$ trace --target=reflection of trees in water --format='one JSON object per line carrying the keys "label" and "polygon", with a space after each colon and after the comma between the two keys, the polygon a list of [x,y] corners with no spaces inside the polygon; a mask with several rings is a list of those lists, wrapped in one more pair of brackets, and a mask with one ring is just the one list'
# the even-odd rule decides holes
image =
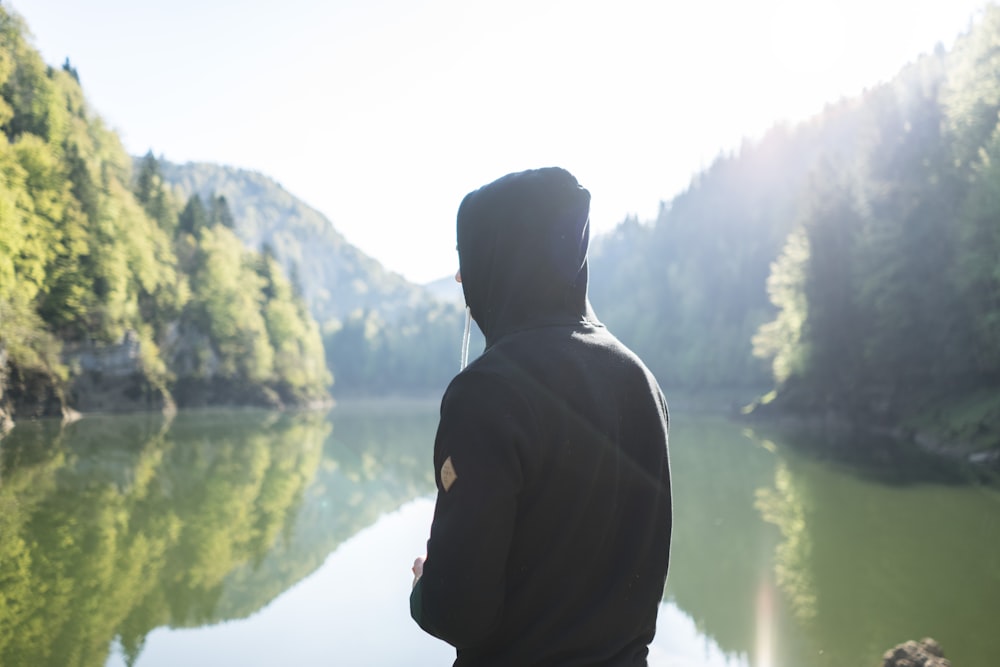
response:
{"label": "reflection of trees in water", "polygon": [[[437,416],[433,409],[339,408],[329,416],[253,413],[182,414],[171,424],[150,416],[89,418],[63,429],[51,422],[19,424],[0,446],[0,665],[103,665],[114,637],[134,659],[152,628],[210,623],[248,616],[319,567],[341,543],[411,499],[434,491],[430,453]],[[996,633],[984,631],[984,619],[1000,618],[1000,496],[995,491],[950,485],[886,485],[801,456],[778,441],[771,451],[747,438],[731,422],[705,421],[675,424],[672,435],[675,506],[675,532],[667,594],[726,654],[753,656],[759,622],[757,602],[761,587],[780,586],[771,617],[777,640],[774,665],[864,664],[898,641],[925,633],[937,637],[956,661],[972,664],[1000,652]]]}
{"label": "reflection of trees in water", "polygon": [[0,665],[103,666],[113,639],[118,638],[130,663],[136,659],[150,630],[160,626],[191,626],[248,616],[318,567],[339,544],[408,500],[434,490],[429,456],[437,416],[432,408],[384,411],[337,409],[332,416],[254,412],[182,413],[173,423],[146,415],[88,418],[64,428],[52,422],[19,425],[0,447]]}
{"label": "reflection of trees in water", "polygon": [[[779,439],[775,448],[780,456],[771,484],[757,490],[757,507],[764,519],[780,527],[783,541],[775,548],[774,566],[779,587],[794,613],[795,659],[786,664],[842,665],[871,663],[889,647],[910,638],[931,635],[940,641],[955,664],[988,663],[1000,650],[1000,637],[992,629],[992,620],[1000,616],[1000,493],[984,487],[957,484],[953,472],[938,476],[940,481],[905,484],[907,462],[897,459],[891,475],[873,475],[869,461],[862,461],[863,467],[836,465],[787,446]],[[917,456],[915,478],[929,480],[926,457]]]}
{"label": "reflection of trees in water", "polygon": [[373,407],[339,407],[331,413],[332,430],[324,445],[323,457],[294,520],[288,524],[288,531],[263,558],[259,564],[244,564],[228,575],[218,603],[218,612],[226,618],[245,617],[261,607],[261,599],[268,601],[317,569],[340,544],[410,500],[434,491],[434,479],[430,456],[437,419],[436,406]]}
{"label": "reflection of trees in water", "polygon": [[783,461],[779,461],[775,471],[774,488],[761,488],[757,490],[755,505],[764,520],[775,525],[780,529],[783,540],[775,549],[774,569],[778,584],[789,600],[793,614],[799,622],[807,622],[815,617],[817,600],[809,568],[812,554],[812,545],[806,524],[807,507],[803,491],[795,486],[787,466]]}
{"label": "reflection of trees in water", "polygon": [[[913,636],[935,635],[960,662],[979,663],[1000,652],[1000,638],[983,622],[1000,616],[1000,495],[993,490],[956,484],[952,474],[935,483],[904,484],[907,475],[900,462],[893,475],[873,475],[870,468],[818,460],[788,446],[786,437],[770,441],[744,436],[735,424],[711,420],[675,424],[671,437],[675,508],[671,571],[666,594],[695,621],[698,629],[729,655],[745,655],[756,665],[758,629],[766,626],[773,633],[772,664],[785,666],[863,664],[876,660],[886,648]],[[915,476],[928,481],[927,462],[920,456]],[[776,594],[769,598],[764,594],[774,586]],[[756,604],[762,597],[774,604]]]}
{"label": "reflection of trees in water", "polygon": [[[870,464],[862,468],[816,459],[788,446],[785,437],[770,441],[742,435],[737,426],[720,420],[675,425],[672,434],[672,457],[675,491],[675,529],[667,594],[727,655],[744,654],[756,665],[758,629],[765,625],[773,631],[772,665],[823,665],[864,664],[877,659],[885,649],[910,637],[933,635],[956,657],[967,655],[970,665],[1000,652],[1000,637],[985,628],[983,619],[1000,618],[1000,571],[995,554],[1000,553],[1000,493],[956,484],[952,474],[938,483],[907,484],[902,462],[893,475],[872,475]],[[917,479],[929,480],[926,459],[918,457]],[[774,604],[756,605],[762,595]],[[772,598],[764,595],[772,586],[778,590]]]}
{"label": "reflection of trees in water", "polygon": [[[103,465],[91,455],[96,442],[117,436],[99,419],[62,429],[52,423],[21,425],[3,441],[2,456],[4,486],[0,490],[4,525],[0,535],[0,578],[0,663],[18,665],[86,665],[100,663],[107,654],[107,643],[133,602],[132,596],[142,595],[141,573],[122,566],[126,558],[156,541],[137,526],[129,527],[130,504],[148,491],[148,471],[162,442],[159,422],[125,421],[121,431],[138,438],[120,449],[112,439],[106,443],[111,455]],[[24,547],[13,561],[6,557],[12,545]],[[79,448],[72,445],[75,434],[80,436]]]}
{"label": "reflection of trees in water", "polygon": [[213,415],[181,416],[168,429],[163,420],[146,416],[85,419],[60,431],[49,424],[20,426],[2,442],[3,480],[0,549],[0,665],[102,665],[106,659],[112,638],[120,636],[127,655],[134,660],[147,633],[156,626],[211,620],[225,576],[237,566],[262,558],[296,509],[320,459],[327,426],[320,417],[277,418],[257,413],[242,413],[236,418]]}
{"label": "reflection of trees in water", "polygon": [[674,528],[670,571],[666,593],[695,623],[700,632],[711,637],[727,655],[753,655],[757,630],[756,603],[762,582],[770,582],[772,557],[778,538],[777,532],[762,523],[754,507],[755,490],[773,478],[776,460],[774,456],[747,438],[735,424],[721,419],[703,419],[672,424],[671,439],[671,458],[674,492]]}

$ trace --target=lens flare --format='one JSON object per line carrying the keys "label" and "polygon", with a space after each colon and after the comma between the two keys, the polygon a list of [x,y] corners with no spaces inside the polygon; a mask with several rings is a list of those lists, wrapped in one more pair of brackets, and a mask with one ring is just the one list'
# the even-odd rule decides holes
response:
{"label": "lens flare", "polygon": [[765,580],[760,583],[757,590],[755,617],[756,623],[756,641],[754,667],[774,667],[773,655],[774,637],[774,613],[773,586]]}

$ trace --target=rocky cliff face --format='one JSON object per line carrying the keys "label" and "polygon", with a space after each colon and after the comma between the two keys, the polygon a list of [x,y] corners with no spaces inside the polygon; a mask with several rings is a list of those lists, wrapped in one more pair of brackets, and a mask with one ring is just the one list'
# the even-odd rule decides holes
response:
{"label": "rocky cliff face", "polygon": [[46,373],[35,370],[26,371],[13,365],[4,347],[0,345],[0,435],[12,429],[15,417],[21,418],[54,417],[65,416],[64,409],[65,405],[62,389],[57,379]]}
{"label": "rocky cliff face", "polygon": [[160,343],[161,352],[175,376],[171,391],[178,407],[185,408],[214,405],[229,406],[247,406],[279,409],[295,402],[295,397],[281,394],[280,388],[266,386],[260,383],[251,383],[239,378],[227,377],[222,371],[220,361],[210,339],[206,334],[180,322],[174,322],[167,326],[163,339]]}
{"label": "rocky cliff face", "polygon": [[30,419],[46,417],[72,419],[80,412],[122,412],[140,410],[161,410],[173,408],[170,396],[152,384],[142,366],[138,336],[130,330],[120,341],[110,344],[84,343],[66,344],[63,348],[62,361],[71,372],[68,382],[39,371],[26,371],[11,363],[4,349],[0,347],[0,436],[12,428],[15,419]]}
{"label": "rocky cliff face", "polygon": [[5,390],[6,382],[7,352],[1,342],[0,345],[0,437],[7,433],[13,426],[13,420]]}
{"label": "rocky cliff face", "polygon": [[294,397],[284,396],[278,388],[225,376],[210,340],[204,333],[175,321],[167,326],[163,340],[159,341],[160,353],[173,374],[169,391],[151,382],[142,364],[142,344],[136,332],[129,331],[116,343],[103,345],[83,344],[64,348],[64,361],[73,371],[67,402],[71,407],[82,412],[125,412],[147,410],[171,412],[178,407],[184,408],[223,405],[281,408],[294,401]]}
{"label": "rocky cliff face", "polygon": [[121,340],[111,344],[96,344],[91,342],[64,345],[63,360],[72,373],[66,396],[68,407],[83,412],[125,412],[141,410],[170,410],[174,407],[170,395],[150,381],[142,364],[141,344],[135,331],[126,331]]}
{"label": "rocky cliff face", "polygon": [[168,390],[163,384],[152,381],[143,364],[142,343],[136,332],[128,330],[120,340],[110,344],[90,342],[63,344],[62,361],[71,372],[67,384],[42,373],[25,372],[10,364],[4,348],[0,346],[0,436],[11,429],[15,419],[49,417],[74,418],[78,413],[152,411],[172,412],[178,407],[200,407],[212,405],[249,406],[279,409],[301,403],[294,394],[278,384],[250,383],[238,378],[225,377],[220,371],[218,358],[207,335],[173,322],[160,342],[160,353],[175,375]]}

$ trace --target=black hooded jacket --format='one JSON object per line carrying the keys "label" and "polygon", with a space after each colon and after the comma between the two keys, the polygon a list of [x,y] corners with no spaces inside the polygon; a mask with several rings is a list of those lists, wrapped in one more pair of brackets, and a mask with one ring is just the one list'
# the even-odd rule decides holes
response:
{"label": "black hooded jacket", "polygon": [[511,174],[466,196],[458,212],[458,247],[465,300],[488,342],[485,352],[454,379],[443,397],[434,454],[438,496],[423,573],[410,596],[411,614],[424,630],[457,647],[456,666],[592,666],[645,665],[667,572],[671,527],[671,503],[666,404],[655,380],[639,359],[598,323],[587,301],[587,267],[589,195],[566,170],[552,168]]}

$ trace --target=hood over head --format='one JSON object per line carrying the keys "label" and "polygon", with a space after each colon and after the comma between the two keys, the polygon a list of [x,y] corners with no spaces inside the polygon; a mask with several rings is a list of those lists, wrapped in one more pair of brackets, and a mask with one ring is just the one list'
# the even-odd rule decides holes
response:
{"label": "hood over head", "polygon": [[587,299],[590,194],[567,170],[554,167],[509,174],[466,195],[459,208],[457,218],[457,239],[463,291],[472,316],[483,332],[489,345],[502,335],[521,329],[547,325],[595,321]]}

